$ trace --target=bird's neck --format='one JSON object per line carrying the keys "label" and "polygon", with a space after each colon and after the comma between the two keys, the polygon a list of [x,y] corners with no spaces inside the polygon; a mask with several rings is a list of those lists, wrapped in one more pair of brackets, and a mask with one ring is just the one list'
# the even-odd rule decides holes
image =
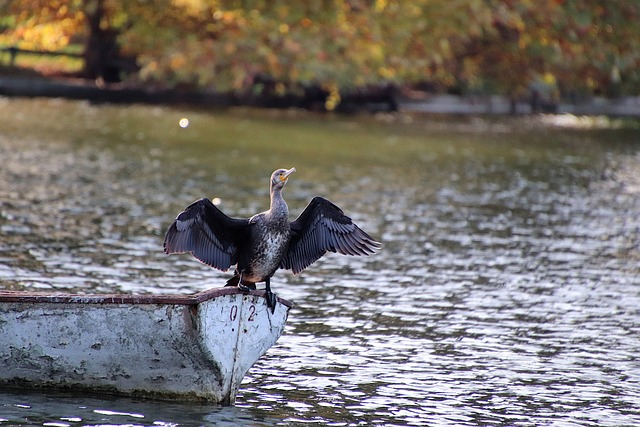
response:
{"label": "bird's neck", "polygon": [[285,201],[282,196],[281,191],[277,190],[271,191],[270,199],[271,199],[269,211],[271,215],[275,217],[279,217],[288,218],[288,207]]}

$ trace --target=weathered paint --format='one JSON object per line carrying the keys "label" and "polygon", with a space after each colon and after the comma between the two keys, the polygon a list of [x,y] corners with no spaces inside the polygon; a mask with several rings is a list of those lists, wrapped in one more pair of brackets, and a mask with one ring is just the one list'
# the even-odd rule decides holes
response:
{"label": "weathered paint", "polygon": [[0,291],[0,383],[17,386],[70,388],[163,398],[201,399],[227,404],[233,404],[242,379],[251,366],[276,342],[284,329],[291,303],[280,299],[273,314],[268,310],[263,291],[242,292],[235,288],[219,288],[191,296],[63,295]]}

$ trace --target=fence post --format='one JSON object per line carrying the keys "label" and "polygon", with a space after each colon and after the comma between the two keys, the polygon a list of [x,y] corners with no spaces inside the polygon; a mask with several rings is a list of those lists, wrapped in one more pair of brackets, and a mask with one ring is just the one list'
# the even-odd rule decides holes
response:
{"label": "fence post", "polygon": [[10,55],[10,60],[9,64],[10,66],[14,66],[17,54],[18,54],[18,48],[17,48],[14,46],[12,46],[7,49]]}

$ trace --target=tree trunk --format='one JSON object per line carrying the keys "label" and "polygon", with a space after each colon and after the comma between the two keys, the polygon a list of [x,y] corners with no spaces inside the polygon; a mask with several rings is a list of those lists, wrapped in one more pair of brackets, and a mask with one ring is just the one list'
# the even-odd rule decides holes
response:
{"label": "tree trunk", "polygon": [[83,55],[85,62],[83,72],[84,77],[91,79],[102,78],[106,81],[110,82],[119,81],[118,72],[113,70],[109,63],[117,56],[118,47],[116,42],[117,32],[110,28],[104,28],[100,25],[105,16],[104,0],[85,0],[84,5],[88,28],[88,35]]}

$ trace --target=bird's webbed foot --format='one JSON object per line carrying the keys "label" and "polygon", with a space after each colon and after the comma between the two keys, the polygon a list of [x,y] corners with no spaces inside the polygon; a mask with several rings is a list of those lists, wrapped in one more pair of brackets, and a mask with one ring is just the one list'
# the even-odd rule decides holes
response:
{"label": "bird's webbed foot", "polygon": [[271,291],[270,284],[270,280],[268,277],[265,282],[265,297],[267,305],[267,306],[270,310],[272,314],[275,312],[276,302],[277,304],[277,298],[276,294]]}
{"label": "bird's webbed foot", "polygon": [[267,291],[265,295],[267,303],[267,307],[271,310],[271,313],[274,313],[277,300],[276,294],[270,291]]}
{"label": "bird's webbed foot", "polygon": [[255,283],[245,282],[239,282],[238,285],[237,285],[240,290],[244,292],[249,292],[256,289]]}
{"label": "bird's webbed foot", "polygon": [[238,283],[238,287],[241,291],[245,292],[249,292],[252,290],[256,290],[256,283],[253,282],[243,281],[241,277]]}
{"label": "bird's webbed foot", "polygon": [[227,281],[226,286],[237,286],[241,291],[245,292],[249,292],[256,289],[256,284],[252,282],[247,282],[242,279],[242,272],[236,271],[233,277]]}

